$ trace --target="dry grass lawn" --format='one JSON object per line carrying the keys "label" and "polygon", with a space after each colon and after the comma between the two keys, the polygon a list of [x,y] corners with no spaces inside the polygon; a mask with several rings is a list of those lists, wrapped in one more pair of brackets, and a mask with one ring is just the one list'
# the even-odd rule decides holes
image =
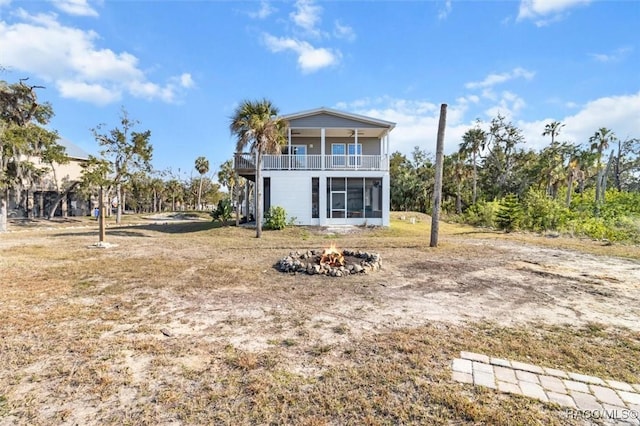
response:
{"label": "dry grass lawn", "polygon": [[[416,215],[416,225],[395,215],[390,229],[359,228],[347,234],[303,227],[267,232],[258,240],[253,229],[220,227],[209,222],[134,218],[123,226],[109,225],[107,241],[117,245],[107,249],[88,248],[97,240],[96,224],[88,220],[12,225],[11,232],[0,235],[0,425],[101,424],[293,424],[297,425],[460,424],[566,425],[583,423],[567,417],[561,407],[451,381],[450,362],[462,351],[472,351],[634,383],[640,382],[640,247],[619,245],[607,246],[598,242],[520,234],[509,235],[454,225],[441,224],[441,247],[429,249],[427,216]],[[384,268],[376,273],[339,278],[281,274],[273,265],[291,251],[323,248],[333,243],[339,247],[379,252]]]}

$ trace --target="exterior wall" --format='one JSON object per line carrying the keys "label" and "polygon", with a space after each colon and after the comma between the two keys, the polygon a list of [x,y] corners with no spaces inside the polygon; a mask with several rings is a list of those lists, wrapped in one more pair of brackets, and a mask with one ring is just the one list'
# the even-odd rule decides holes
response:
{"label": "exterior wall", "polygon": [[[86,161],[72,158],[68,164],[60,164],[54,163],[55,177],[50,165],[41,161],[39,157],[28,159],[37,167],[47,170],[40,182],[19,193],[11,191],[8,206],[11,217],[43,217],[48,215],[50,206],[58,195],[56,181],[56,177],[61,191],[66,190],[71,182],[80,180],[82,173],[82,164]],[[79,216],[89,214],[90,210],[87,202],[79,198],[75,192],[72,192],[60,202],[56,211],[56,215],[68,216]]]}
{"label": "exterior wall", "polygon": [[[264,171],[262,176],[270,178],[271,206],[280,206],[284,208],[289,218],[294,216],[298,225],[361,225],[365,224],[383,226],[389,226],[389,173],[377,171],[272,171]],[[326,182],[328,177],[367,178],[375,178],[382,179],[382,218],[327,218],[326,207],[328,202],[326,193],[327,189]],[[312,218],[312,201],[311,197],[312,181],[314,177],[319,178],[319,218]]]}
{"label": "exterior wall", "polygon": [[[71,182],[80,180],[82,175],[82,168],[81,164],[85,161],[72,159],[68,164],[60,164],[54,163],[55,172],[55,176],[57,179],[61,189],[65,189],[65,184]],[[57,189],[53,172],[48,164],[39,162],[39,160],[34,162],[39,167],[47,168],[48,172],[43,178],[42,184],[37,188],[45,191],[56,191]]]}
{"label": "exterior wall", "polygon": [[[292,137],[291,145],[307,145],[307,155],[317,155],[321,154],[321,139],[318,135],[318,138],[302,137]],[[365,137],[358,137],[358,144],[362,146],[362,155],[381,155],[379,138]],[[325,152],[328,156],[331,152],[331,145],[334,143],[338,143],[351,144],[355,143],[355,139],[346,137],[325,137]]]}
{"label": "exterior wall", "polygon": [[270,177],[271,181],[271,206],[280,206],[284,208],[287,214],[287,220],[294,216],[298,224],[311,224],[311,174],[297,174],[291,177],[291,173],[279,171],[269,173],[265,172],[263,177]]}
{"label": "exterior wall", "polygon": [[329,114],[316,114],[318,115],[308,116],[290,120],[290,126],[293,128],[299,127],[300,128],[374,128],[379,128],[380,124],[369,123],[336,116]]}

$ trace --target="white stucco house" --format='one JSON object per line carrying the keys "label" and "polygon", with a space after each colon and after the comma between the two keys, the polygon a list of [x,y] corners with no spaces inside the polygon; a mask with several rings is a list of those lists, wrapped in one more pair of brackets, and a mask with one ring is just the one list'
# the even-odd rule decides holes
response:
{"label": "white stucco house", "polygon": [[[263,207],[265,212],[272,206],[280,206],[301,225],[389,225],[390,195],[389,165],[390,151],[390,133],[396,125],[392,122],[326,108],[320,108],[282,116],[288,122],[287,143],[280,154],[263,156],[262,176],[264,180]],[[255,155],[251,153],[235,153],[235,168],[238,174],[255,182]]]}
{"label": "white stucco house", "polygon": [[43,175],[29,187],[17,193],[13,190],[9,190],[8,209],[9,217],[15,218],[26,217],[44,217],[48,215],[53,207],[54,201],[60,194],[62,197],[54,212],[54,216],[81,216],[90,214],[90,204],[83,196],[76,192],[76,186],[80,181],[82,173],[82,165],[88,161],[89,154],[79,147],[66,139],[60,138],[57,142],[64,147],[70,162],[63,164],[49,164],[44,162],[38,157],[27,158],[35,167],[44,171]]}

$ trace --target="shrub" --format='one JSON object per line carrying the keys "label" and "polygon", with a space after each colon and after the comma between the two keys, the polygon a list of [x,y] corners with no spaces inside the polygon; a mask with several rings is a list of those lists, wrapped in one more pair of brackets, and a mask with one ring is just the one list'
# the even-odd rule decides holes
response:
{"label": "shrub", "polygon": [[284,208],[279,206],[271,206],[269,210],[265,213],[265,228],[275,230],[280,230],[285,228],[287,224],[286,216],[286,212]]}
{"label": "shrub", "polygon": [[230,200],[226,199],[222,199],[224,200],[219,201],[215,210],[210,213],[214,221],[219,221],[223,223],[223,224],[230,220],[233,214],[233,209]]}
{"label": "shrub", "polygon": [[554,200],[541,190],[530,189],[525,195],[523,201],[524,209],[524,213],[521,224],[523,228],[535,231],[557,230],[561,229],[570,221],[573,216],[570,210],[559,200]]}
{"label": "shrub", "polygon": [[480,201],[473,205],[463,213],[464,222],[474,226],[491,227],[495,227],[495,220],[496,212],[499,207],[499,203],[495,202],[488,202]]}
{"label": "shrub", "polygon": [[522,216],[522,210],[517,198],[514,194],[509,194],[501,201],[500,206],[496,215],[496,223],[499,228],[508,232],[518,229]]}

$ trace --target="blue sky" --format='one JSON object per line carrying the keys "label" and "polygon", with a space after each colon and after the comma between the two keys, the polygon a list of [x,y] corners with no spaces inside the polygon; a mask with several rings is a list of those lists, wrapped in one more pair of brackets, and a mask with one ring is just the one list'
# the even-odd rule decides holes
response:
{"label": "blue sky", "polygon": [[71,0],[39,1],[0,0],[0,63],[5,69],[0,78],[11,83],[28,76],[30,83],[46,86],[39,96],[53,105],[56,115],[50,127],[92,154],[98,149],[89,130],[102,122],[110,129],[117,125],[122,106],[139,122],[138,130],[151,130],[155,169],[191,176],[196,157],[207,156],[213,172],[234,153],[235,142],[229,131],[229,118],[241,100],[268,98],[286,114],[325,106],[398,123],[391,136],[391,148],[409,155],[415,145],[434,153],[440,103],[449,104],[445,151],[452,152],[477,118],[487,123],[500,112],[524,131],[528,147],[537,149],[549,141],[541,136],[545,124],[556,119],[566,124],[558,139],[583,143],[600,127],[609,127],[621,138],[640,137],[640,1],[541,0],[485,1],[440,0],[432,1],[175,1]]}

